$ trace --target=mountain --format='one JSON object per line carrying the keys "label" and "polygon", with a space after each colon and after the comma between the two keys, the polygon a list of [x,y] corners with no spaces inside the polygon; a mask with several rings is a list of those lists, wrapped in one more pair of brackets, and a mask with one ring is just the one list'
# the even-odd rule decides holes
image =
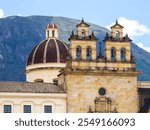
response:
{"label": "mountain", "polygon": [[[81,21],[75,19],[62,17],[58,17],[38,16],[32,16],[24,17],[14,16],[10,16],[12,17],[8,17],[0,19],[0,81],[25,81],[25,67],[27,58],[29,54],[33,47],[45,38],[45,29],[48,23],[53,19],[53,22],[57,24],[59,28],[59,38],[69,44],[68,39],[70,35],[72,30],[75,30],[75,25]],[[132,51],[136,59],[136,65],[138,69],[143,71],[143,75],[139,76],[139,80],[150,80],[150,70],[149,65],[150,67],[150,53],[138,47],[136,44],[132,43],[131,45]],[[95,35],[99,38],[99,42],[103,44],[102,42],[106,33],[106,32],[110,31],[105,28],[94,24],[90,24],[90,29],[94,31]]]}

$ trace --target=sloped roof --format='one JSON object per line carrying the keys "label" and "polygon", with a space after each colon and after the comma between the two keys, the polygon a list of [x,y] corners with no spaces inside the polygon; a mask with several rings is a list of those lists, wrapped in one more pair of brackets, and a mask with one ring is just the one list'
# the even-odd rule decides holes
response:
{"label": "sloped roof", "polygon": [[87,27],[91,26],[88,24],[82,19],[80,23],[76,25],[76,27],[81,26],[83,24]]}
{"label": "sloped roof", "polygon": [[39,83],[35,82],[31,83],[32,82],[28,83],[30,82],[0,82],[0,92],[10,92],[25,93],[65,93],[65,92],[62,87],[54,85],[55,84],[49,83]]}
{"label": "sloped roof", "polygon": [[49,28],[57,28],[57,25],[53,23],[49,23],[47,26],[47,30]]}
{"label": "sloped roof", "polygon": [[121,27],[119,28],[125,28],[123,26],[119,24],[117,20],[116,21],[115,25],[111,26],[111,28],[113,28],[117,26]]}

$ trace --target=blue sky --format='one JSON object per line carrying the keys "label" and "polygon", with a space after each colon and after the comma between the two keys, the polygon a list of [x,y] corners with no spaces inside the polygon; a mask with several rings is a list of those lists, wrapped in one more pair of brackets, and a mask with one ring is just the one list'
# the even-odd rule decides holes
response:
{"label": "blue sky", "polygon": [[84,16],[85,21],[97,24],[101,26],[108,27],[117,19],[118,19],[119,23],[122,24],[125,28],[125,33],[129,32],[128,33],[129,35],[136,44],[145,49],[149,51],[150,51],[150,20],[149,16],[150,8],[150,1],[148,0],[0,0],[0,18],[5,17],[13,15],[19,15],[24,16],[35,15],[56,16],[61,16],[73,18],[80,19]]}

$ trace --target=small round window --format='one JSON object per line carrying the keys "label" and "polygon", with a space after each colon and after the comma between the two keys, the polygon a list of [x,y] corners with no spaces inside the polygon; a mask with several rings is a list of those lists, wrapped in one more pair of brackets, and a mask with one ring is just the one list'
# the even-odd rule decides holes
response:
{"label": "small round window", "polygon": [[105,88],[100,88],[99,90],[99,94],[102,96],[103,96],[107,93],[106,92]]}

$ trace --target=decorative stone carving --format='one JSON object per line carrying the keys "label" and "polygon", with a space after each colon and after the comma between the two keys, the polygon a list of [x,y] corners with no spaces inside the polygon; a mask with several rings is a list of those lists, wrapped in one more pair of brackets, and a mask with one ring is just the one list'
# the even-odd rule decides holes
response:
{"label": "decorative stone carving", "polygon": [[111,102],[110,98],[103,96],[99,97],[96,97],[94,101],[95,105],[95,112],[103,113],[107,113],[111,111]]}
{"label": "decorative stone carving", "polygon": [[100,96],[102,97],[96,97],[94,101],[95,105],[95,109],[94,111],[90,105],[89,108],[88,113],[118,113],[116,105],[112,111],[111,108],[111,102],[112,102],[110,98],[105,96]]}

